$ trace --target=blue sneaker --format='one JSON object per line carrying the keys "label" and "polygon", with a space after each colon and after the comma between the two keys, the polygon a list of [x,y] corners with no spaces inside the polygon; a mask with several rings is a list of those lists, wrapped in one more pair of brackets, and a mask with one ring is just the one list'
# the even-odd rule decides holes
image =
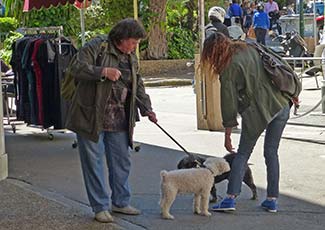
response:
{"label": "blue sneaker", "polygon": [[225,198],[218,204],[213,206],[212,209],[214,211],[233,211],[237,210],[235,208],[235,199],[229,198]]}
{"label": "blue sneaker", "polygon": [[264,207],[264,209],[269,212],[276,213],[278,208],[277,201],[275,200],[271,200],[265,199],[267,200],[263,201],[261,205],[263,209]]}

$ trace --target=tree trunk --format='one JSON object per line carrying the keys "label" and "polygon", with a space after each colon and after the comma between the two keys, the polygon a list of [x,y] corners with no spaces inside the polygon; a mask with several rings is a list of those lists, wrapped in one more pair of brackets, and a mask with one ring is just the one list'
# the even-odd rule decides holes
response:
{"label": "tree trunk", "polygon": [[193,31],[194,26],[195,22],[194,14],[194,10],[196,10],[196,4],[194,4],[198,1],[194,2],[194,0],[190,0],[186,2],[185,6],[188,10],[187,18],[186,23],[187,21],[186,27],[188,30]]}
{"label": "tree trunk", "polygon": [[167,0],[150,0],[149,3],[149,8],[151,13],[153,14],[151,24],[148,35],[148,46],[146,54],[147,58],[147,59],[151,60],[156,59],[166,59],[168,55],[167,50],[166,27],[166,8]]}

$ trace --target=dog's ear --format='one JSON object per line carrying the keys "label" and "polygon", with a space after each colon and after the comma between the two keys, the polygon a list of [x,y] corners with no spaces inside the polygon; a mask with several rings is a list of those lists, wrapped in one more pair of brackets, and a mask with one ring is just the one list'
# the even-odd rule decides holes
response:
{"label": "dog's ear", "polygon": [[217,167],[221,175],[222,174],[226,172],[230,171],[230,166],[228,162],[224,161],[225,162],[220,162]]}
{"label": "dog's ear", "polygon": [[180,160],[177,165],[177,169],[182,169],[186,168],[186,158],[184,158]]}
{"label": "dog's ear", "polygon": [[182,161],[179,161],[177,165],[177,169],[181,169],[181,167],[183,163],[181,162],[184,160],[180,160]]}

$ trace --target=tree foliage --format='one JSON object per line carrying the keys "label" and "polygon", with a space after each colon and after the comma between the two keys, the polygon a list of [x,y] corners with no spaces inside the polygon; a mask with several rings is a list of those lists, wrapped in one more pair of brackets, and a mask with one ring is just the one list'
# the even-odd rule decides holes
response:
{"label": "tree foliage", "polygon": [[[197,41],[198,26],[197,23],[197,0],[167,0],[166,13],[168,19],[159,18],[158,13],[151,10],[149,4],[151,0],[138,0],[139,18],[143,23],[149,36],[154,36],[157,32],[152,32],[157,24],[162,32],[160,37],[166,37],[167,43],[167,49],[168,58],[193,58]],[[32,10],[29,12],[22,12],[23,4],[24,0],[2,0],[6,7],[6,14],[17,19],[20,27],[38,27],[64,25],[64,34],[71,37],[75,40],[80,40],[81,31],[80,24],[80,11],[71,5],[52,7],[48,9]],[[85,20],[86,40],[90,39],[98,34],[107,33],[116,22],[123,18],[129,17],[133,17],[133,0],[97,0],[98,4],[94,4],[85,11]],[[224,0],[205,0],[205,10],[214,5],[223,5]],[[149,38],[140,44],[140,50],[146,50],[149,46]]]}

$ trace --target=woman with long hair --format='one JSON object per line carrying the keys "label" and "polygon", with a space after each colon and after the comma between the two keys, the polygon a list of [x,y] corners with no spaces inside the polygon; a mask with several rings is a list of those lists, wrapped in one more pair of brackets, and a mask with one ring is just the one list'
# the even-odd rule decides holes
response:
{"label": "woman with long hair", "polygon": [[237,114],[241,114],[241,132],[239,145],[236,156],[232,164],[232,169],[229,178],[227,193],[227,197],[219,204],[215,205],[212,209],[216,211],[226,211],[235,210],[235,199],[240,193],[246,164],[260,135],[265,129],[264,150],[264,154],[267,171],[267,198],[262,202],[262,207],[271,212],[277,212],[277,199],[279,195],[279,170],[278,149],[282,133],[289,117],[291,101],[289,96],[282,92],[273,85],[269,77],[263,67],[262,61],[257,51],[252,47],[241,41],[233,41],[220,33],[209,36],[205,41],[203,51],[201,57],[201,67],[208,71],[214,72],[216,76],[220,75],[221,91],[221,109],[223,121],[223,125],[225,128],[225,138],[224,147],[230,152],[234,151],[231,139],[232,128],[237,126]]}

